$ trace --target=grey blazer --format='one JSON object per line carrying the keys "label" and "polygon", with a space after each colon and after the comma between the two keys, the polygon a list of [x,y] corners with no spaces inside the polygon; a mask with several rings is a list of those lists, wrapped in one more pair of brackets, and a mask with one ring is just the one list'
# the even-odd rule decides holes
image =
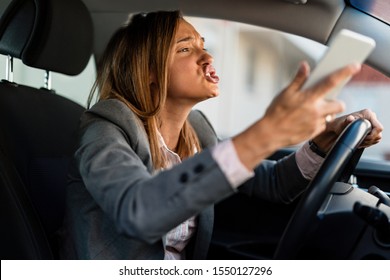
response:
{"label": "grey blazer", "polygon": [[[225,198],[235,193],[209,151],[208,147],[215,145],[218,141],[216,134],[207,119],[198,111],[191,112],[189,118],[205,150],[169,170],[155,173],[153,169],[147,135],[141,122],[123,102],[116,100],[106,100],[99,102],[84,113],[81,119],[80,136],[80,143],[74,157],[74,162],[69,173],[69,182],[67,190],[67,205],[64,226],[61,232],[62,240],[62,257],[69,259],[162,259],[164,254],[162,239],[167,232],[188,218],[196,215],[198,224],[197,231],[187,250],[187,257],[193,259],[202,259],[206,258],[213,228],[213,205]],[[296,164],[294,154],[277,162],[265,160],[255,170],[255,176],[239,187],[239,191],[255,196],[288,203],[301,193],[308,183],[302,176]]]}

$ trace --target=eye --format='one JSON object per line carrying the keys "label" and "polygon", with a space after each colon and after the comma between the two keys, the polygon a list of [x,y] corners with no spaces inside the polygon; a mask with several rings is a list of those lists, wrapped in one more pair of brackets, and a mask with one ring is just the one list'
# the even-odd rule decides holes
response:
{"label": "eye", "polygon": [[188,52],[189,50],[190,49],[186,47],[184,48],[179,49],[178,53],[179,52]]}

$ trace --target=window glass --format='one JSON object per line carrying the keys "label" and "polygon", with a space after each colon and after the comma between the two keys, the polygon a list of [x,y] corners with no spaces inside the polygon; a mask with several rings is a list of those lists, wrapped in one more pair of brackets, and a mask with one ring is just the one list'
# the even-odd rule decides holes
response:
{"label": "window glass", "polygon": [[[52,79],[52,89],[56,92],[85,107],[90,90],[94,82],[96,76],[95,63],[92,55],[88,64],[81,74],[74,76],[70,76],[57,73],[51,73]],[[14,69],[13,74],[14,78],[14,82],[38,88],[43,87],[45,79],[45,71],[26,66],[18,59],[14,59]],[[6,75],[6,63],[7,57],[3,55],[0,55],[0,75],[1,79],[5,79]]]}
{"label": "window glass", "polygon": [[[389,109],[390,99],[390,78],[370,67],[364,64],[361,72],[355,76],[349,84],[345,87],[340,96],[340,98],[345,102],[348,112],[351,112],[366,108],[372,109],[378,116],[385,128],[390,127],[390,113]],[[378,145],[373,146],[365,150],[364,156],[376,159],[383,159],[390,160],[390,133],[386,128],[383,132],[383,141]]]}
{"label": "window glass", "polygon": [[[305,59],[313,66],[327,48],[316,42],[301,37],[254,26],[229,21],[187,17],[187,21],[191,22],[206,40],[205,46],[214,58],[214,65],[220,78],[220,96],[199,104],[197,108],[201,109],[208,117],[221,138],[230,137],[241,131],[263,115],[266,109],[272,100],[292,79],[300,62]],[[346,113],[368,108],[376,112],[379,118],[385,127],[390,127],[390,111],[385,106],[390,103],[390,79],[369,67],[364,65],[362,72],[345,87],[340,96],[346,104]],[[84,106],[95,78],[95,63],[92,57],[84,72],[75,77],[57,74],[53,73],[52,85],[57,92]],[[16,58],[14,69],[14,80],[18,83],[39,87],[43,86],[44,80],[44,71],[24,66]],[[378,145],[366,150],[363,156],[381,160],[386,159],[390,160],[390,129],[383,131],[383,141]],[[0,73],[1,78],[5,78],[5,65],[6,57],[0,55]]]}
{"label": "window glass", "polygon": [[[292,79],[300,62],[305,59],[313,66],[327,48],[323,45],[301,37],[254,26],[226,21],[195,18],[187,18],[206,39],[206,47],[213,56],[215,67],[220,78],[220,97],[201,103],[197,107],[204,111],[214,125],[217,132],[222,138],[232,136],[242,130],[264,114],[265,110],[275,95],[281,91]],[[390,79],[368,66],[364,66],[360,74],[355,77],[343,90],[339,97],[346,103],[346,114],[366,108],[374,110],[385,127],[390,127],[390,110],[386,109],[390,103]],[[386,159],[390,160],[390,131],[384,130],[382,142],[366,150],[363,157],[381,160]]]}
{"label": "window glass", "polygon": [[363,11],[389,24],[390,22],[390,1],[388,0],[350,0],[351,5],[358,9]]}

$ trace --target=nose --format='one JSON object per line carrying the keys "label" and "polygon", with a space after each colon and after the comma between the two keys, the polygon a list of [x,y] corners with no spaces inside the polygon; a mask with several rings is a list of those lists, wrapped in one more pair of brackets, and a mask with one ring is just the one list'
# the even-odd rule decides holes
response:
{"label": "nose", "polygon": [[206,51],[207,50],[202,50],[202,52],[199,62],[201,65],[205,65],[212,64],[214,60],[213,56]]}

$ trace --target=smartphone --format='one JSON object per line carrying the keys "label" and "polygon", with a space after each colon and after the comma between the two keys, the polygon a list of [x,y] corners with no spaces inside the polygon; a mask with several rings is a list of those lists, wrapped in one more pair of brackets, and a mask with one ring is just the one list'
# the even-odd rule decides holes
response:
{"label": "smartphone", "polygon": [[[363,63],[375,46],[375,41],[371,38],[349,30],[343,29],[336,36],[323,56],[315,67],[305,83],[302,89],[306,89],[312,86],[333,72],[343,67],[353,63]],[[352,78],[350,76],[336,88],[327,94],[325,98],[328,99],[335,99],[343,86]]]}

